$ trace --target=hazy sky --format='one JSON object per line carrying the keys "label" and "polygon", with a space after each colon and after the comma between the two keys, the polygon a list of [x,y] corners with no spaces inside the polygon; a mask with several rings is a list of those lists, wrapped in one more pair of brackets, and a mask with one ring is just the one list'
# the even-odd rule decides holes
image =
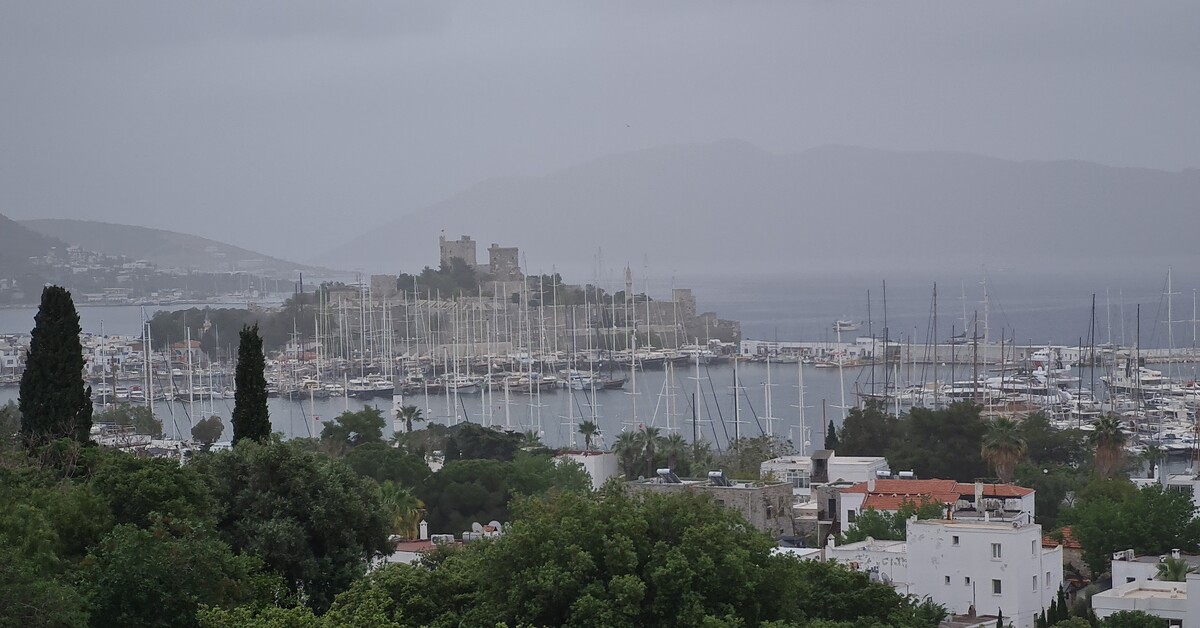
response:
{"label": "hazy sky", "polygon": [[132,223],[196,233],[301,261],[377,225],[493,176],[544,174],[597,156],[667,144],[743,139],[773,151],[788,152],[831,143],[895,149],[948,149],[1016,159],[1074,159],[1176,170],[1200,165],[1200,2],[1174,2],[845,2],[439,2],[53,1],[0,0],[0,212],[14,218],[68,217]]}

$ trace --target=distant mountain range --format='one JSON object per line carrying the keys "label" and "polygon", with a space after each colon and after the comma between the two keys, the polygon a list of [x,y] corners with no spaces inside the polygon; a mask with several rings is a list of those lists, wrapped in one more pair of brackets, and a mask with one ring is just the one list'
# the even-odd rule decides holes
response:
{"label": "distant mountain range", "polygon": [[430,207],[395,219],[326,254],[321,261],[393,272],[437,263],[437,237],[470,234],[479,242],[479,260],[484,264],[489,243],[521,247],[530,272],[572,268],[582,273],[593,267],[596,250],[602,250],[606,267],[641,266],[644,260],[657,269],[741,273],[865,270],[976,268],[981,264],[1024,267],[1051,273],[1197,259],[1196,234],[1200,221],[1200,170],[1176,172],[1114,167],[1076,161],[1016,161],[947,152],[903,152],[832,146],[781,156],[735,140],[709,144],[664,147],[606,157],[539,177],[504,178],[483,182]]}
{"label": "distant mountain range", "polygon": [[177,269],[204,272],[221,272],[242,271],[265,277],[295,279],[298,273],[329,274],[333,271],[283,260],[201,237],[158,229],[93,221],[61,219],[35,219],[19,221],[22,227],[81,248],[102,254],[152,262],[161,269]]}

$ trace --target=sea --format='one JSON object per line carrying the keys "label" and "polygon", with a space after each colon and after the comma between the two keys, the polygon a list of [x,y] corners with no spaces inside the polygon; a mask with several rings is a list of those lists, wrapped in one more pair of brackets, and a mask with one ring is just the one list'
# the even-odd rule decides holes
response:
{"label": "sea", "polygon": [[[671,287],[692,287],[700,311],[714,311],[722,318],[740,321],[744,338],[787,341],[835,341],[832,323],[841,318],[862,323],[857,335],[889,336],[895,342],[925,343],[930,337],[943,341],[978,319],[981,335],[986,314],[989,340],[1038,345],[1132,344],[1140,339],[1142,348],[1196,347],[1195,303],[1200,274],[1172,271],[1169,290],[1167,273],[1060,273],[1050,268],[1040,272],[996,270],[954,274],[897,273],[888,279],[856,273],[818,272],[718,278],[698,277],[651,278],[646,284],[651,297],[668,295]],[[740,363],[736,377],[731,364],[639,372],[635,391],[631,381],[623,390],[598,392],[561,390],[536,396],[512,395],[506,402],[501,393],[363,400],[340,398],[307,401],[269,400],[273,428],[288,437],[314,436],[341,412],[376,405],[389,417],[398,403],[417,405],[430,420],[449,425],[465,421],[538,432],[549,446],[581,445],[574,424],[594,416],[608,445],[620,431],[650,425],[724,446],[736,435],[751,436],[768,433],[790,440],[796,450],[820,448],[827,423],[840,424],[857,391],[883,380],[883,373],[866,368],[822,369],[794,364]],[[83,331],[101,334],[138,335],[145,317],[160,309],[186,309],[194,305],[153,306],[79,306]],[[159,403],[155,409],[169,436],[187,437],[196,420],[213,414],[222,417],[228,429],[233,400],[216,399],[210,401]],[[28,333],[36,308],[0,308],[0,333]],[[1176,366],[1178,377],[1197,379],[1196,364]],[[17,396],[16,388],[0,388],[0,404]],[[1085,386],[1101,386],[1095,373],[1082,374]],[[966,371],[957,375],[947,371],[940,379],[970,377]]]}

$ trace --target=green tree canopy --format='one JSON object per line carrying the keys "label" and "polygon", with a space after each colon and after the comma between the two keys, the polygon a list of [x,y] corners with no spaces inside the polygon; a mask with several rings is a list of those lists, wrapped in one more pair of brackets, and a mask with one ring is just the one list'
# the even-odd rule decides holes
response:
{"label": "green tree canopy", "polygon": [[196,614],[200,605],[227,607],[244,604],[270,603],[284,588],[278,576],[268,576],[261,571],[262,561],[252,556],[237,556],[203,524],[191,521],[156,518],[148,529],[127,525],[117,526],[93,551],[81,572],[81,588],[89,600],[92,610],[91,625],[95,627],[160,626],[197,626]]}
{"label": "green tree canopy", "polygon": [[369,406],[357,411],[346,411],[339,415],[334,422],[325,423],[320,435],[321,440],[341,447],[355,447],[359,445],[370,443],[381,443],[386,422],[381,410],[376,407]]}
{"label": "green tree canopy", "polygon": [[906,499],[895,513],[868,508],[859,513],[851,527],[840,535],[837,540],[839,545],[862,541],[869,537],[878,540],[906,540],[906,525],[909,518],[915,516],[919,519],[932,519],[944,516],[945,510],[942,504],[931,501],[923,501],[920,505]]}
{"label": "green tree canopy", "polygon": [[464,422],[447,429],[445,456],[446,461],[477,459],[488,459],[504,461],[512,460],[520,449],[522,442],[522,435],[515,432],[508,432],[487,428],[477,424]]}
{"label": "green tree canopy", "polygon": [[[906,417],[897,422],[901,427],[899,435],[885,454],[893,469],[911,469],[921,478],[953,479],[966,482],[989,476],[988,467],[981,455],[981,444],[987,425],[980,417],[980,407],[969,403],[956,403],[942,409],[913,408]],[[939,455],[928,455],[932,451]]]}
{"label": "green tree canopy", "polygon": [[423,458],[387,444],[380,442],[361,445],[347,452],[344,458],[345,463],[360,475],[371,478],[380,483],[391,481],[403,486],[413,488],[420,486],[432,473],[429,466]]}
{"label": "green tree canopy", "polygon": [[1200,519],[1195,519],[1195,508],[1189,495],[1171,491],[1164,491],[1158,484],[1136,489],[1127,481],[1098,479],[1082,492],[1075,507],[1063,512],[1062,521],[1072,526],[1072,533],[1082,546],[1084,560],[1095,575],[1108,571],[1112,552],[1133,548],[1138,553],[1160,555],[1176,548],[1192,552],[1200,547]]}
{"label": "green tree canopy", "polygon": [[1100,628],[1167,628],[1169,622],[1165,619],[1147,613],[1143,611],[1119,611],[1099,621]]}
{"label": "green tree canopy", "polygon": [[390,549],[387,541],[388,523],[381,507],[379,489],[372,481],[360,477],[339,460],[304,450],[299,445],[270,441],[263,444],[247,441],[232,450],[199,454],[191,464],[208,479],[216,502],[216,524],[222,538],[238,552],[261,555],[269,569],[281,575],[292,590],[306,595],[308,604],[319,611],[327,608],[335,595],[364,573],[369,559]]}
{"label": "green tree canopy", "polygon": [[210,445],[218,441],[224,432],[224,424],[219,416],[214,415],[197,421],[191,430],[193,440],[204,445]]}
{"label": "green tree canopy", "polygon": [[93,477],[92,484],[96,492],[108,500],[115,521],[119,524],[132,524],[144,527],[149,525],[154,513],[175,518],[186,518],[202,521],[211,519],[214,505],[205,477],[190,465],[180,466],[177,461],[164,458],[141,458],[117,452],[107,455]]}
{"label": "green tree canopy", "polygon": [[360,624],[355,617],[382,625],[675,626],[807,625],[819,620],[852,622],[856,625],[931,626],[943,615],[934,608],[922,610],[884,584],[870,583],[866,575],[826,563],[772,555],[772,541],[749,526],[737,514],[700,495],[632,495],[619,490],[596,498],[569,492],[522,501],[506,534],[493,541],[473,543],[462,550],[438,552],[425,567],[395,565],[380,569],[339,597],[331,610],[345,625]]}
{"label": "green tree canopy", "polygon": [[899,421],[887,413],[882,403],[877,401],[868,401],[864,408],[852,408],[846,416],[840,432],[835,434],[838,454],[848,456],[879,456],[891,448],[900,430]]}
{"label": "green tree canopy", "polygon": [[85,386],[83,375],[85,364],[81,342],[79,317],[69,291],[57,286],[47,286],[43,290],[20,385],[19,406],[21,417],[21,434],[28,447],[36,447],[59,438],[71,438],[81,443],[89,442],[93,410],[90,387]]}

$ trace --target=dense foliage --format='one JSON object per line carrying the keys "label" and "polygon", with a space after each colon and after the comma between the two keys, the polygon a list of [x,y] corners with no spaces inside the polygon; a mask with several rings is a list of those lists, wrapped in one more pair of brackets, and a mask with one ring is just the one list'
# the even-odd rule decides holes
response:
{"label": "dense foliage", "polygon": [[149,323],[153,345],[157,348],[184,341],[188,337],[199,342],[202,351],[209,356],[230,356],[235,349],[236,331],[247,326],[258,325],[266,348],[272,351],[282,349],[298,329],[310,333],[314,328],[318,303],[322,298],[323,290],[316,293],[301,293],[292,295],[278,311],[238,308],[192,308],[184,310],[156,312]]}
{"label": "dense foliage", "polygon": [[322,619],[292,610],[272,609],[258,612],[215,610],[204,613],[204,626],[330,626],[335,625],[422,626],[783,626],[820,624],[826,626],[934,626],[945,614],[939,606],[915,603],[887,586],[870,582],[867,576],[829,563],[797,560],[787,555],[772,555],[772,540],[747,527],[739,516],[702,495],[630,495],[618,489],[596,497],[573,492],[520,501],[510,530],[497,540],[473,543],[460,550],[440,550],[422,566],[394,565],[379,570],[341,594]]}
{"label": "dense foliage", "polygon": [[235,551],[260,555],[269,570],[279,574],[293,591],[304,596],[312,607],[323,611],[337,593],[363,574],[368,559],[387,550],[387,521],[381,509],[378,487],[359,476],[340,461],[302,449],[298,444],[271,442],[261,444],[249,440],[239,443],[233,450],[207,454],[190,463],[207,478],[217,504],[216,529]]}
{"label": "dense foliage", "polygon": [[21,435],[30,448],[38,447],[58,438],[71,438],[81,443],[89,440],[93,412],[90,387],[85,386],[83,375],[85,364],[80,337],[80,320],[70,293],[59,286],[46,286],[43,290],[24,370],[20,384],[19,405],[21,416]]}

